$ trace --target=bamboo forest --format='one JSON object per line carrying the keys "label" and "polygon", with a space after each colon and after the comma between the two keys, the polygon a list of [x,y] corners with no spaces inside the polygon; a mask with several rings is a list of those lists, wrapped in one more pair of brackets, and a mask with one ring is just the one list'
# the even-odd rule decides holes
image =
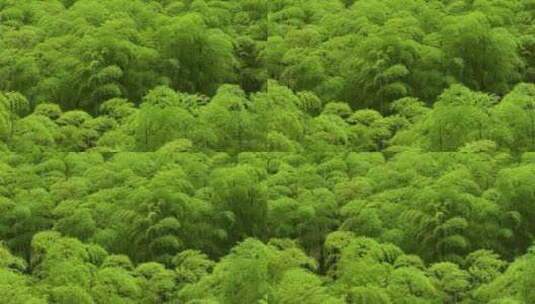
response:
{"label": "bamboo forest", "polygon": [[0,0],[0,304],[535,304],[535,0]]}

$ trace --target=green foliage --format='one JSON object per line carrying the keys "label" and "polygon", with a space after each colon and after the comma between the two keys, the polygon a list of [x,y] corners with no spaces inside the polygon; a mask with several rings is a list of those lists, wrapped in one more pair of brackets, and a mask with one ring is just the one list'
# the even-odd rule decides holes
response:
{"label": "green foliage", "polygon": [[535,29],[535,5],[533,0],[111,0],[0,0],[0,303],[225,304],[343,304],[535,304]]}

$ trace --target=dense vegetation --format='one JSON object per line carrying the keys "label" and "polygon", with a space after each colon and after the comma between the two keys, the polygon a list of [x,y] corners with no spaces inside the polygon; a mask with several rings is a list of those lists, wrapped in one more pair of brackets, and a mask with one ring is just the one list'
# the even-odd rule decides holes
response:
{"label": "dense vegetation", "polygon": [[176,303],[203,304],[535,304],[535,0],[0,0],[0,304]]}

